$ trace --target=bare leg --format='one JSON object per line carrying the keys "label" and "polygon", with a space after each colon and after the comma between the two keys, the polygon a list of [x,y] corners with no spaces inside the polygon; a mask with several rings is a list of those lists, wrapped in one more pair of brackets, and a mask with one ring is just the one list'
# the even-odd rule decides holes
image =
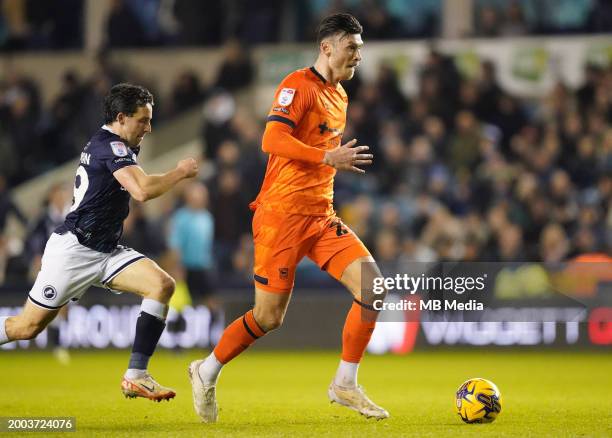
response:
{"label": "bare leg", "polygon": [[[18,340],[34,339],[55,317],[58,313],[60,309],[45,309],[34,304],[30,300],[26,300],[22,312],[18,315],[6,318],[4,325],[7,340],[3,343]],[[0,326],[0,331],[3,329]]]}

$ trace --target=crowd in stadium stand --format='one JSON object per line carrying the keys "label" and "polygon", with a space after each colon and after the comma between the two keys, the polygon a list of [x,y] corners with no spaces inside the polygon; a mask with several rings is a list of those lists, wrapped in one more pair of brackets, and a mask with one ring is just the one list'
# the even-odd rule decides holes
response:
{"label": "crowd in stadium stand", "polygon": [[[451,58],[432,50],[421,69],[418,95],[406,96],[401,92],[395,70],[381,63],[375,82],[364,82],[357,77],[345,84],[350,100],[345,139],[358,138],[360,144],[370,144],[376,160],[366,175],[338,174],[336,185],[336,204],[339,215],[364,241],[379,261],[393,266],[412,261],[463,260],[560,262],[580,253],[607,252],[612,247],[612,95],[612,70],[587,66],[586,82],[575,91],[559,82],[549,94],[537,100],[520,99],[505,92],[497,82],[494,64],[484,61],[477,79],[462,78]],[[217,272],[230,272],[247,282],[251,274],[252,256],[248,202],[256,196],[267,160],[259,146],[264,122],[251,117],[237,105],[232,91],[250,85],[248,74],[243,83],[203,85],[192,72],[180,73],[170,97],[161,98],[174,114],[203,103],[203,157],[214,166],[214,174],[204,182],[210,193],[208,205],[214,224],[213,263]],[[50,167],[78,153],[80,139],[99,127],[99,101],[111,83],[128,78],[102,57],[98,71],[86,81],[66,73],[64,90],[47,111],[40,106],[36,84],[22,76],[10,77],[2,92],[2,118],[9,117],[1,144],[16,144],[15,156],[23,158],[39,153],[41,166]],[[167,197],[165,215],[150,219],[136,203],[126,224],[125,242],[160,260],[171,246],[166,237],[176,209],[182,204],[180,193]],[[21,257],[10,257],[11,274],[26,273],[31,267],[25,264],[41,252],[41,227],[49,232],[62,214],[56,198],[69,202],[70,186],[64,196],[58,196],[56,187],[50,191],[48,209],[33,223]],[[24,221],[3,188],[0,203],[0,225],[12,213]],[[0,163],[23,171],[27,161],[4,159]],[[251,65],[236,67],[252,72]],[[2,251],[9,252],[4,237]],[[223,73],[216,81],[227,79]],[[46,128],[38,132],[33,126]]]}
{"label": "crowd in stadium stand", "polygon": [[[256,1],[238,0],[112,0],[105,21],[105,42],[109,48],[177,46],[203,46],[218,45],[234,37],[251,44],[272,43],[291,41],[311,41],[320,18],[329,13],[343,11],[355,14],[368,31],[368,40],[440,37],[444,0],[260,0]],[[474,0],[474,29],[464,35],[489,37],[534,34],[585,33],[607,32],[612,26],[612,4],[607,0]],[[0,51],[66,49],[82,48],[85,40],[84,14],[86,9],[84,0],[55,0],[51,2],[28,0],[4,0],[0,12]]]}
{"label": "crowd in stadium stand", "polygon": [[[520,261],[561,261],[582,253],[612,251],[612,70],[587,65],[584,85],[572,90],[559,81],[549,94],[539,99],[519,99],[500,88],[494,64],[484,61],[477,79],[462,78],[451,58],[432,50],[420,71],[419,93],[408,97],[401,92],[394,68],[381,64],[375,82],[364,82],[357,77],[345,84],[350,100],[345,139],[355,138],[371,147],[376,159],[366,175],[339,174],[336,183],[336,205],[339,215],[363,240],[379,261],[397,267],[411,261],[457,260]],[[126,71],[109,61],[106,51],[100,54],[95,72],[86,78],[67,70],[61,92],[47,108],[42,105],[38,85],[21,72],[7,70],[0,87],[0,283],[22,284],[36,272],[45,239],[64,214],[71,197],[71,187],[54,186],[39,218],[24,218],[11,199],[9,188],[75,157],[91,134],[100,126],[100,102],[112,84],[126,80],[149,86],[156,95],[155,120],[159,124],[186,110],[203,105],[203,156],[215,171],[204,181],[209,193],[207,207],[214,223],[213,270],[248,284],[252,274],[252,248],[248,203],[256,196],[267,160],[260,148],[263,120],[255,120],[238,104],[234,94],[251,86],[256,70],[237,41],[228,37],[214,42],[201,35],[182,44],[211,44],[226,41],[226,57],[212,83],[205,83],[192,71],[181,71],[169,96],[159,96],[138,71]],[[176,276],[168,233],[176,210],[183,204],[181,193],[167,195],[164,215],[151,219],[137,203],[125,225],[124,242],[161,261]],[[539,29],[530,20],[530,1],[502,3],[491,0],[477,2],[477,33],[489,36],[519,34]],[[30,227],[21,247],[3,232],[9,214]],[[594,7],[600,8],[601,20],[606,20],[604,1],[574,1],[573,6],[583,6],[582,16],[591,18]],[[269,0],[256,22],[273,23],[276,1]],[[329,2],[308,2],[313,21],[329,10]],[[27,5],[31,13],[44,2],[9,2],[4,6]],[[380,15],[392,20],[395,2],[389,0]],[[359,7],[368,2],[333,2],[333,6]],[[419,0],[424,15],[435,1]],[[126,8],[130,3],[115,0],[113,8]],[[26,37],[14,47],[33,47]],[[57,4],[58,11],[74,3],[67,0]],[[376,27],[367,20],[378,20],[375,15],[363,18],[371,29]],[[39,47],[56,47],[45,43],[36,35]],[[175,1],[176,11],[190,2]],[[54,36],[59,41],[71,40],[68,36]],[[115,25],[126,26],[126,16]],[[397,37],[380,34],[380,38]]]}

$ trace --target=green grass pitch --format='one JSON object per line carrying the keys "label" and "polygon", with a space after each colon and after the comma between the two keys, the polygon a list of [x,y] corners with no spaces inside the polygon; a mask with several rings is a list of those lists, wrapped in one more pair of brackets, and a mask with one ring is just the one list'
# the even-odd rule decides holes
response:
{"label": "green grass pitch", "polygon": [[[360,370],[360,380],[373,400],[390,410],[391,418],[385,421],[366,420],[354,412],[327,402],[326,389],[336,368],[338,354],[330,352],[266,352],[248,351],[224,369],[219,384],[220,422],[210,425],[200,423],[192,408],[191,391],[186,372],[189,362],[199,356],[197,351],[178,355],[162,350],[153,358],[150,371],[160,382],[177,389],[177,397],[173,401],[157,403],[142,399],[124,399],[119,389],[120,379],[128,359],[127,351],[73,352],[71,365],[61,366],[49,352],[0,352],[0,381],[4,392],[0,402],[0,416],[75,416],[77,423],[77,433],[52,434],[52,436],[218,436],[223,437],[246,436],[321,436],[340,437],[355,436],[482,437],[527,436],[574,437],[612,436],[612,354],[601,353],[504,351],[437,351],[419,352],[405,356],[366,356]],[[454,412],[454,390],[469,377],[486,377],[497,384],[503,396],[503,409],[495,423],[484,425],[466,425]]]}

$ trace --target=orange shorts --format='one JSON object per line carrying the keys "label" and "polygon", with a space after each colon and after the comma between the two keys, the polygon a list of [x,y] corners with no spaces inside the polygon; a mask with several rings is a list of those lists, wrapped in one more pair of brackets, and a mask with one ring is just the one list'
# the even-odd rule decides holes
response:
{"label": "orange shorts", "polygon": [[270,292],[289,293],[293,289],[296,267],[305,255],[336,279],[340,279],[346,267],[356,259],[370,255],[368,250],[357,236],[336,216],[323,217],[281,213],[265,210],[259,206],[253,217],[254,254],[254,278],[256,287]]}

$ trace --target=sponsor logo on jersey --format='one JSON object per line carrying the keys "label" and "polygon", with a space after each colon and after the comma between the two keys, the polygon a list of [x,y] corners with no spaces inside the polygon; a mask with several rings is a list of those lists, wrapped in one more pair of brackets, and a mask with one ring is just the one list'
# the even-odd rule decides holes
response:
{"label": "sponsor logo on jersey", "polygon": [[57,293],[54,287],[49,285],[46,285],[43,289],[43,290],[42,294],[45,299],[49,300],[53,300],[57,295]]}
{"label": "sponsor logo on jersey", "polygon": [[114,142],[110,142],[111,147],[113,152],[116,156],[123,157],[128,155],[128,150],[126,146],[123,142],[117,141],[112,141]]}
{"label": "sponsor logo on jersey", "polygon": [[295,89],[287,88],[283,88],[280,92],[278,98],[278,102],[282,107],[287,106],[291,104],[295,95]]}
{"label": "sponsor logo on jersey", "polygon": [[124,157],[122,158],[117,158],[113,159],[113,163],[117,164],[123,162],[132,162],[133,159],[130,157]]}
{"label": "sponsor logo on jersey", "polygon": [[273,106],[272,111],[279,112],[281,112],[288,115],[290,114],[290,112],[287,108],[281,107],[274,107]]}
{"label": "sponsor logo on jersey", "polygon": [[332,128],[328,126],[327,121],[325,121],[319,125],[318,126],[321,135],[325,133],[326,132],[330,132],[336,134],[341,133],[341,131],[337,128]]}

